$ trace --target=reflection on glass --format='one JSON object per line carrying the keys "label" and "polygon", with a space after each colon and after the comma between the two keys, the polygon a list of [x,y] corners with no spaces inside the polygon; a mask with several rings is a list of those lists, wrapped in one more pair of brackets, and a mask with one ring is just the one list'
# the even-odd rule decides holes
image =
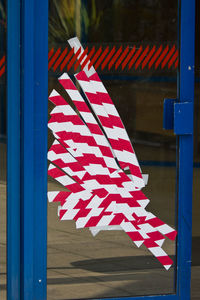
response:
{"label": "reflection on glass", "polygon": [[[94,239],[88,229],[76,230],[74,221],[59,221],[57,217],[57,204],[50,203],[48,207],[48,299],[67,299],[117,297],[171,293],[175,292],[174,279],[174,267],[167,272],[161,267],[144,247],[138,249],[131,243],[129,238],[121,231],[108,231],[100,232]],[[177,57],[170,68],[168,64],[141,67],[143,63],[149,52],[143,58],[136,69],[135,62],[130,69],[127,65],[123,70],[121,64],[117,69],[115,64],[109,68],[108,63],[103,69],[101,64],[97,70],[120,114],[132,142],[144,174],[149,174],[149,183],[143,190],[145,194],[151,201],[147,209],[153,212],[170,225],[175,226],[176,146],[176,141],[173,132],[163,130],[162,120],[163,106],[163,98],[176,98],[176,83]],[[116,52],[121,46],[124,52],[127,46],[129,52],[135,45],[135,54],[142,45],[142,52],[149,46],[149,51],[155,46],[155,53],[161,46],[163,51],[168,45],[169,51],[175,46],[174,55],[177,48],[177,1],[160,2],[155,0],[143,1],[125,1],[119,0],[111,1],[79,1],[62,0],[49,2],[49,52],[53,47],[54,51],[50,58],[51,66],[49,70],[49,93],[54,88],[66,99],[66,94],[56,79],[65,71],[72,75],[81,69],[74,70],[74,65],[68,72],[67,63],[61,70],[61,66],[66,56],[56,66],[56,61],[64,50],[69,53],[70,49],[67,43],[67,39],[78,36],[84,46],[88,48],[88,53],[95,46],[95,53],[101,47],[103,52],[108,46],[110,52],[114,46]],[[175,244],[166,240],[164,250],[175,260]],[[58,184],[49,178],[49,192],[64,189]],[[60,50],[58,58],[51,62],[58,48]],[[54,140],[49,132],[49,147]],[[54,106],[49,103],[49,112]]]}

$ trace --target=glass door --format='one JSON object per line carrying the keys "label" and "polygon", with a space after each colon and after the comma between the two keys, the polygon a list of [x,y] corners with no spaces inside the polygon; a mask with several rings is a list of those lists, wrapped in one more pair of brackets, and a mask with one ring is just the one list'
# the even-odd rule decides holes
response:
{"label": "glass door", "polygon": [[[7,244],[7,272],[8,300],[83,299],[148,299],[182,300],[190,298],[191,233],[193,145],[194,52],[194,25],[195,1],[139,1],[59,0],[49,1],[8,0],[7,19],[8,28],[7,69],[8,149]],[[47,207],[47,184],[49,202]],[[48,158],[48,180],[47,175],[47,154]]]}
{"label": "glass door", "polygon": [[[73,1],[49,1],[49,99],[49,114],[56,105],[51,97],[58,94],[81,115],[77,102],[70,91],[76,89],[85,100],[84,87],[81,80],[76,80],[74,75],[84,69],[84,60],[88,59],[94,67],[112,100],[126,129],[138,160],[141,171],[145,180],[149,179],[141,190],[150,201],[145,210],[151,212],[173,229],[176,229],[177,212],[176,208],[177,194],[177,140],[173,130],[163,130],[163,106],[164,98],[177,98],[177,77],[179,66],[178,24],[178,1],[163,2],[157,1]],[[48,182],[49,200],[56,203],[48,203],[48,258],[47,273],[48,283],[47,287],[48,299],[75,299],[143,296],[148,295],[173,294],[176,292],[176,277],[177,257],[176,242],[167,238],[162,247],[163,251],[168,254],[173,263],[167,271],[144,244],[139,248],[119,226],[108,227],[98,231],[98,223],[93,227],[76,229],[77,219],[70,220],[64,217],[57,217],[58,203],[51,192],[66,191],[65,187],[56,181],[50,169]],[[50,129],[48,137],[49,157],[55,168],[64,170],[57,160],[52,158],[53,152],[52,143],[55,143],[55,132],[50,122]],[[85,55],[72,41],[67,41],[75,37],[76,36],[85,50]],[[67,75],[72,80],[76,87],[67,88],[63,80]],[[85,101],[92,103],[89,95]],[[98,232],[93,237],[92,230]],[[67,175],[74,176],[66,171]],[[62,145],[62,141],[57,139]]]}

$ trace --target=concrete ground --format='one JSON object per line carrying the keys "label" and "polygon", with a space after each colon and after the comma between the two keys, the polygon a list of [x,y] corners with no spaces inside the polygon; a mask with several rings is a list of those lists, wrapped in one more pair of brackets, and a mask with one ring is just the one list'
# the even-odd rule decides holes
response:
{"label": "concrete ground", "polygon": [[[57,215],[57,204],[48,204],[48,251],[47,286],[48,300],[80,299],[91,298],[116,297],[169,293],[173,293],[174,289],[174,270],[165,271],[160,265],[149,253],[145,248],[136,249],[125,234],[120,231],[101,232],[94,238],[87,229],[81,230],[77,230],[73,221],[59,221]],[[145,191],[152,203],[149,205],[148,209],[158,215],[169,224],[173,225],[174,215],[175,175],[175,169],[172,167],[152,167],[144,167],[142,172],[150,174],[149,184]],[[5,164],[3,163],[0,181],[0,255],[0,299],[6,299],[6,195]],[[199,253],[200,249],[199,202],[195,200],[194,206],[195,210],[193,220],[194,225],[193,236],[193,255],[192,278],[192,300],[200,299],[200,289],[199,285],[200,277],[200,264]],[[167,240],[163,246],[173,259],[175,254],[174,244]],[[53,182],[49,180],[49,190],[59,190],[59,186]],[[195,181],[195,194],[199,194],[199,186],[197,181]],[[195,179],[199,177],[199,169],[195,169]],[[1,145],[1,153],[5,153],[5,147]],[[0,159],[5,161],[5,156]]]}

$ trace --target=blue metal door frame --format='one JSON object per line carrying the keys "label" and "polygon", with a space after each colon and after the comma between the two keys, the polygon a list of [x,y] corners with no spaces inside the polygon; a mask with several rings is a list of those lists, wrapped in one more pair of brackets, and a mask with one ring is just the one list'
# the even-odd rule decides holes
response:
{"label": "blue metal door frame", "polygon": [[[8,0],[7,12],[8,16],[7,59],[7,81],[8,127],[7,178],[7,288],[7,300],[46,300],[46,295],[47,215],[47,203],[46,199],[47,189],[47,127],[48,71],[48,0]],[[176,288],[176,294],[170,295],[131,297],[126,299],[173,300],[190,300],[191,245],[192,229],[192,189],[193,167],[193,134],[180,133],[178,137],[179,152],[178,157],[178,226]],[[195,31],[195,0],[180,0],[180,36],[179,40],[180,48],[180,68],[178,82],[178,101],[183,104],[190,102],[193,106],[194,98],[194,53]],[[193,113],[186,117],[193,123]],[[123,298],[112,298],[118,300]]]}
{"label": "blue metal door frame", "polygon": [[48,0],[8,0],[7,12],[8,18],[7,80],[8,84],[8,151],[7,155],[8,165],[8,196],[7,206],[8,210],[7,231],[8,246],[7,251],[7,289],[8,293],[7,300],[21,300],[46,299],[46,258],[47,236],[47,127],[48,101]]}

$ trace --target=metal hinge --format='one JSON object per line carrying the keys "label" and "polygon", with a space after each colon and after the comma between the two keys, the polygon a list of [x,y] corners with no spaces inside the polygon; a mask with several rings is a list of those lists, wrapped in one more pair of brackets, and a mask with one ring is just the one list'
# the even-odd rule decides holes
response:
{"label": "metal hinge", "polygon": [[164,105],[163,124],[163,128],[167,130],[174,130],[175,135],[189,135],[193,133],[193,103],[191,102],[177,102],[177,99],[164,99]]}

